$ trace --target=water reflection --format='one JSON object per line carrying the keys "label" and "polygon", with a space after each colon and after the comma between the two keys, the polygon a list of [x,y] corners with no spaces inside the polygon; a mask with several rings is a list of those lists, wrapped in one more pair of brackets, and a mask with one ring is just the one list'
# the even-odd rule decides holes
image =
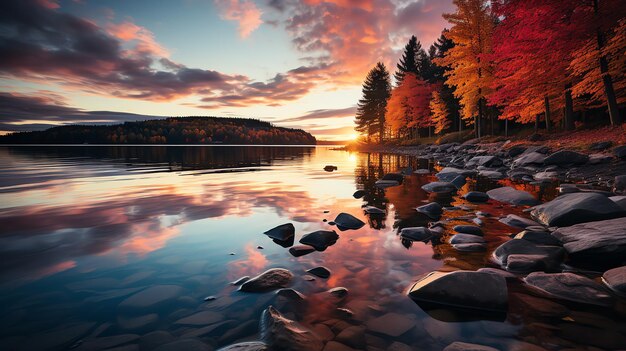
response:
{"label": "water reflection", "polygon": [[[388,173],[406,169],[437,168],[427,160],[385,154],[352,154],[322,148],[220,147],[54,147],[48,148],[2,147],[0,153],[0,256],[0,348],[10,350],[63,350],[82,340],[86,347],[105,337],[146,334],[158,329],[169,338],[195,337],[215,348],[240,340],[257,339],[260,312],[270,304],[306,325],[321,330],[330,329],[335,338],[347,324],[365,330],[369,346],[384,350],[399,342],[413,349],[440,350],[453,341],[476,342],[507,350],[529,342],[553,349],[569,346],[590,345],[607,348],[619,340],[615,332],[623,327],[623,312],[565,304],[548,310],[560,311],[558,317],[530,304],[545,306],[553,301],[531,297],[522,285],[510,285],[515,296],[505,320],[491,321],[484,315],[470,321],[441,308],[417,305],[405,296],[405,289],[423,274],[433,271],[473,270],[490,265],[490,252],[516,230],[497,221],[500,216],[511,213],[523,215],[522,209],[495,203],[474,205],[457,196],[431,196],[420,188],[435,178],[431,175],[409,175],[401,185],[381,190],[374,183]],[[469,223],[481,210],[489,250],[477,253],[460,253],[446,243],[451,233],[446,229],[440,239],[423,242],[402,241],[396,233],[404,227],[428,225],[432,220],[414,209],[431,201],[458,207],[444,211],[445,228]],[[288,268],[296,275],[291,286],[307,296],[307,301],[298,305],[274,294],[245,294],[229,283],[243,276],[254,275],[273,267]],[[344,211],[368,223],[362,229],[340,232],[337,242],[324,251],[295,258],[286,250],[308,232],[337,229],[327,223]],[[468,180],[459,193],[510,184],[547,200],[555,195],[552,188],[479,178]],[[410,330],[397,336],[367,331],[368,321],[391,314],[411,324]],[[273,241],[262,232],[289,221],[295,225],[297,237],[286,243]],[[121,302],[149,288],[159,290],[159,304],[147,309]],[[322,265],[333,271],[329,279],[309,279],[305,270]],[[219,321],[196,325],[179,322],[200,312]],[[325,290],[341,286],[350,290],[346,300],[331,300]],[[596,331],[609,322],[613,323],[600,338],[584,327]],[[347,320],[336,308],[349,308],[355,315]],[[359,200],[351,196],[359,188],[366,194]],[[137,345],[137,339],[131,339],[116,346]],[[328,173],[323,168],[331,163],[338,169]],[[382,210],[374,214],[365,213],[370,206]],[[217,297],[214,301],[203,301],[208,294]],[[589,340],[574,335],[577,329]],[[567,316],[585,323],[561,319]]]}

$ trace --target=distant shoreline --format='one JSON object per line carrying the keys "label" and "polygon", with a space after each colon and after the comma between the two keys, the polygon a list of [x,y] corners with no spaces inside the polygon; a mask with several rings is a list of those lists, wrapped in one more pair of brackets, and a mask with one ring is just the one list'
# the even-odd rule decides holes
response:
{"label": "distant shoreline", "polygon": [[328,147],[343,147],[343,144],[0,144],[0,147],[4,146],[19,147],[51,146],[74,147],[189,147],[187,146],[196,147]]}

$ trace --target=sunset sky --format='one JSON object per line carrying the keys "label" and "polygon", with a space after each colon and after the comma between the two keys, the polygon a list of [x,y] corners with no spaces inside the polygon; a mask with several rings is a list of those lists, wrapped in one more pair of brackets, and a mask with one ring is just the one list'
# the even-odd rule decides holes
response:
{"label": "sunset sky", "polygon": [[440,14],[453,11],[452,0],[255,0],[173,0],[169,1],[75,0],[0,1],[0,132],[35,130],[66,123],[107,123],[151,118],[155,116],[230,116],[259,118],[281,126],[301,128],[324,140],[346,140],[353,134],[354,110],[365,74],[379,60],[394,70],[402,48],[414,33],[427,49],[447,24]]}

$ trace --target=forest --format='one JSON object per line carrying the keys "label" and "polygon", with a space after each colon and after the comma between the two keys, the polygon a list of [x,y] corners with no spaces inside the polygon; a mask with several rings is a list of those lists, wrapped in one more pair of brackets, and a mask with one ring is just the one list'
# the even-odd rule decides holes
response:
{"label": "forest", "polygon": [[591,125],[621,125],[626,101],[626,8],[622,0],[455,0],[456,12],[442,15],[451,25],[427,51],[414,35],[405,46],[392,81],[390,72],[382,62],[377,63],[365,79],[355,118],[356,129],[365,141],[381,143],[390,142],[419,143],[420,138],[465,133],[478,138],[487,135],[508,135],[511,129],[534,124],[535,132],[569,131]]}
{"label": "forest", "polygon": [[316,139],[310,134],[300,129],[283,128],[274,126],[270,123],[255,119],[212,117],[173,117],[169,118],[132,122],[115,125],[72,125],[55,127],[42,131],[14,133],[0,137],[0,143],[9,144],[156,144],[257,144],[312,145],[316,144]]}

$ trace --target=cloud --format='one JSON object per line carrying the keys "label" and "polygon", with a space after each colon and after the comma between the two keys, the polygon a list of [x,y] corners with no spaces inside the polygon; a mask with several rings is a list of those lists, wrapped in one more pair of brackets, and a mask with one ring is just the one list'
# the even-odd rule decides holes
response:
{"label": "cloud", "polygon": [[145,53],[165,57],[169,56],[169,51],[156,41],[152,32],[145,28],[128,21],[123,23],[115,24],[112,23],[107,26],[107,32],[120,40],[127,42],[136,42],[135,50],[140,53]]}
{"label": "cloud", "polygon": [[241,38],[246,38],[264,22],[261,19],[262,12],[253,1],[247,0],[215,0],[215,3],[220,13],[220,17],[223,19],[238,22],[239,32]]}
{"label": "cloud", "polygon": [[338,118],[343,117],[354,116],[356,112],[356,106],[340,109],[321,109],[310,111],[304,115],[296,117],[288,118],[275,121],[277,122],[295,122],[312,120],[316,119],[333,118]]}

